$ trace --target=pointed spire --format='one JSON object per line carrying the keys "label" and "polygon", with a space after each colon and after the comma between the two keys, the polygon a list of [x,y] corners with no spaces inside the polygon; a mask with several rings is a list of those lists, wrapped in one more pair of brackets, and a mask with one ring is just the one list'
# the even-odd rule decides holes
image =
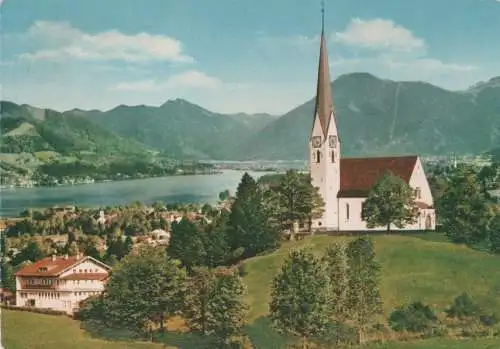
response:
{"label": "pointed spire", "polygon": [[316,115],[319,117],[325,138],[327,135],[329,126],[333,111],[331,84],[327,51],[324,30],[324,1],[322,1],[322,6],[321,10],[322,16],[322,24],[320,48],[319,63],[318,72],[317,89],[315,111]]}

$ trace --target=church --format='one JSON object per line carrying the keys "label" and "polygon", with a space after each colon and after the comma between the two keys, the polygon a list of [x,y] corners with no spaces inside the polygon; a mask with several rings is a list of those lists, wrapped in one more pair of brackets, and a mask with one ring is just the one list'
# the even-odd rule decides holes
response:
{"label": "church", "polygon": [[346,232],[351,231],[385,231],[387,227],[368,228],[361,215],[363,204],[373,186],[388,172],[400,177],[412,187],[419,212],[416,223],[408,225],[401,229],[391,225],[391,230],[435,230],[436,219],[432,194],[420,159],[418,155],[408,156],[361,158],[341,158],[341,139],[338,133],[335,110],[332,100],[331,82],[330,77],[326,44],[324,34],[324,19],[322,25],[314,118],[309,141],[309,167],[313,186],[317,187],[325,203],[324,212],[321,218],[314,219],[311,226],[313,230]]}

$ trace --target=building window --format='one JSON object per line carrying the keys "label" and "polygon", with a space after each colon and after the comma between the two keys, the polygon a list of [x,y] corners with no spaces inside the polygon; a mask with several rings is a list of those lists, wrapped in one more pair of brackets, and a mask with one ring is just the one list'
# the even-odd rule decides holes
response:
{"label": "building window", "polygon": [[335,163],[335,153],[332,149],[331,156],[331,162],[334,163]]}
{"label": "building window", "polygon": [[346,219],[349,220],[350,218],[350,207],[349,203],[346,203]]}
{"label": "building window", "polygon": [[418,187],[414,189],[414,197],[417,199],[421,199],[421,189]]}
{"label": "building window", "polygon": [[319,163],[320,163],[321,157],[321,153],[318,149],[316,152],[316,162]]}

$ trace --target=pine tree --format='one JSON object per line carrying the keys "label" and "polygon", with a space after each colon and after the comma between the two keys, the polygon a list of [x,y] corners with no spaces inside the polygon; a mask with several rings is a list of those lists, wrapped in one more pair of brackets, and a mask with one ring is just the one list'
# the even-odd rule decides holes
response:
{"label": "pine tree", "polygon": [[416,218],[418,213],[418,209],[415,204],[412,189],[404,180],[391,174],[387,174],[372,188],[367,199],[363,204],[362,213],[362,217],[366,222],[368,228],[381,227],[386,227],[388,232],[392,223],[399,228],[403,228],[407,224],[412,224],[416,222]]}
{"label": "pine tree", "polygon": [[303,250],[293,250],[284,263],[279,274],[274,278],[271,292],[270,315],[273,325],[279,332],[291,334],[300,337],[304,348],[312,337],[321,336],[327,331],[327,327],[331,319],[332,311],[330,301],[331,294],[330,287],[330,281],[322,262],[311,253]]}
{"label": "pine tree", "polygon": [[364,236],[350,242],[347,249],[348,265],[348,285],[346,299],[346,304],[349,311],[349,318],[353,321],[357,328],[358,332],[358,342],[362,344],[366,332],[366,328],[382,310],[382,302],[379,290],[379,277],[381,267],[375,259],[375,254],[372,242],[368,237]]}
{"label": "pine tree", "polygon": [[2,288],[5,288],[14,293],[16,292],[16,282],[15,278],[14,271],[11,265],[7,263],[3,263],[1,266],[1,284]]}
{"label": "pine tree", "polygon": [[248,173],[245,173],[238,187],[235,200],[232,206],[228,224],[229,236],[229,243],[233,252],[241,248],[243,249],[242,259],[254,256],[259,253],[276,249],[280,246],[281,236],[279,231],[272,223],[267,209],[263,202],[263,195],[255,181]]}
{"label": "pine tree", "polygon": [[200,266],[204,264],[206,253],[202,233],[195,223],[185,217],[178,223],[174,223],[172,226],[172,232],[170,241],[167,250],[170,256],[180,260],[190,273],[194,266]]}

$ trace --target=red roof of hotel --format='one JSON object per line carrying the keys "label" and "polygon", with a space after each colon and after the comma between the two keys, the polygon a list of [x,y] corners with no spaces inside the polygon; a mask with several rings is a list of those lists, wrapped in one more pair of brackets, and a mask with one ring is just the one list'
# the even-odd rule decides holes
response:
{"label": "red roof of hotel", "polygon": [[[28,265],[23,268],[14,274],[17,276],[56,276],[58,275],[72,266],[90,257],[86,256],[69,256],[66,258],[62,256],[59,256],[54,259],[50,256],[43,259],[34,263]],[[41,271],[40,268],[46,268],[46,271]]]}
{"label": "red roof of hotel", "polygon": [[340,161],[340,186],[339,197],[367,197],[370,190],[385,174],[390,173],[399,177],[408,183],[415,167],[418,156],[401,156],[399,157],[385,157],[363,158],[342,158]]}
{"label": "red roof of hotel", "polygon": [[[52,257],[47,257],[41,260],[31,264],[18,271],[15,275],[18,276],[55,276],[66,269],[73,265],[79,260],[76,256],[68,256],[67,260],[63,257],[58,257],[54,260],[52,260]],[[47,271],[39,271],[40,268],[47,268]],[[80,259],[86,258],[85,257],[81,257]]]}

